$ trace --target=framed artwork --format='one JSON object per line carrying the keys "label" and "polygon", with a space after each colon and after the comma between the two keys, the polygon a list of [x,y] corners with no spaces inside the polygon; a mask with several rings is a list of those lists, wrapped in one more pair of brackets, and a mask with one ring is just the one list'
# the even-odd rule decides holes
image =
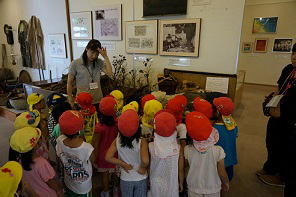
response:
{"label": "framed artwork", "polygon": [[187,56],[198,57],[199,53],[199,44],[200,34],[201,18],[195,19],[171,20],[160,20],[160,36],[159,47],[160,55],[179,56]]}
{"label": "framed artwork", "polygon": [[278,17],[267,17],[263,18],[261,17],[259,18],[254,18],[253,27],[252,33],[276,33],[278,20]]}
{"label": "framed artwork", "polygon": [[253,48],[253,43],[251,42],[243,42],[242,47],[242,52],[245,53],[251,53]]}
{"label": "framed artwork", "polygon": [[72,39],[92,39],[92,17],[91,12],[74,12],[72,13],[71,14],[71,27]]}
{"label": "framed artwork", "polygon": [[116,5],[104,6],[100,7],[93,11],[94,29],[94,38],[100,40],[110,41],[115,40],[122,40],[122,7],[121,3]]}
{"label": "framed artwork", "polygon": [[49,36],[48,34],[49,44],[49,51],[50,57],[57,58],[67,58],[66,46],[65,41],[65,34],[50,34]]}
{"label": "framed artwork", "polygon": [[273,52],[290,53],[292,49],[293,41],[293,39],[291,38],[287,38],[281,39],[283,38],[277,38],[279,39],[274,39],[273,50]]}
{"label": "framed artwork", "polygon": [[126,52],[129,53],[134,53],[153,54],[157,54],[157,45],[158,25],[158,21],[156,20],[144,20],[142,21],[130,21],[125,23],[126,34]]}
{"label": "framed artwork", "polygon": [[267,51],[268,39],[266,38],[257,38],[259,39],[255,39],[255,43],[254,52],[259,53],[266,53]]}

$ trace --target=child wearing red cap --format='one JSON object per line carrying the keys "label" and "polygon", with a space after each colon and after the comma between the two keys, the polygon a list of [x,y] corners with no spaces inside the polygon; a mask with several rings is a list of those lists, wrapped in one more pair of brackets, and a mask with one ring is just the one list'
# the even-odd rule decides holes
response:
{"label": "child wearing red cap", "polygon": [[77,111],[72,110],[68,110],[60,116],[59,120],[60,130],[64,134],[57,138],[57,143],[56,148],[57,154],[63,164],[64,170],[64,180],[66,187],[66,196],[69,197],[76,196],[87,197],[92,187],[92,165],[89,158],[94,157],[92,153],[94,149],[92,145],[86,142],[80,137],[79,132],[83,130],[84,126],[84,120],[82,115]]}
{"label": "child wearing red cap", "polygon": [[[112,143],[116,139],[118,132],[116,118],[116,113],[117,103],[115,99],[111,97],[104,97],[100,102],[99,106],[100,114],[100,119],[99,123],[97,123],[93,139],[95,149],[95,153],[96,158],[95,165],[99,173],[102,173],[103,192],[102,190],[101,194],[102,197],[109,197],[109,181],[111,173],[114,173],[116,166],[110,163],[105,160],[105,156],[108,149]],[[113,189],[113,193],[115,193],[117,189],[115,186]]]}
{"label": "child wearing red cap", "polygon": [[238,128],[235,121],[231,116],[233,112],[234,108],[234,104],[230,98],[226,97],[218,97],[220,98],[215,98],[213,101],[213,105],[215,110],[214,115],[214,117],[216,120],[214,124],[214,128],[218,130],[220,138],[217,144],[223,148],[226,154],[225,163],[226,171],[228,175],[229,180],[232,180],[233,176],[233,166],[237,164],[236,140],[238,132]]}
{"label": "child wearing red cap", "polygon": [[185,146],[184,154],[186,162],[189,166],[189,171],[187,176],[187,180],[188,190],[189,197],[198,197],[202,196],[213,197],[220,197],[221,183],[222,182],[222,191],[228,191],[229,187],[229,183],[227,175],[225,170],[224,163],[225,154],[223,150],[220,146],[215,146],[215,143],[219,140],[219,135],[216,129],[213,128],[208,118],[204,114],[195,111],[187,114],[186,119],[186,125],[189,136],[193,139],[193,144]]}
{"label": "child wearing red cap", "polygon": [[96,109],[96,107],[92,104],[93,102],[93,98],[91,94],[86,92],[81,92],[77,95],[76,99],[76,103],[77,102],[80,108],[80,113],[83,115],[85,122],[84,130],[83,135],[84,136],[87,143],[92,143],[92,140],[95,129],[96,124],[98,123],[98,115]]}
{"label": "child wearing red cap", "polygon": [[[179,186],[182,193],[183,187],[183,177],[184,175],[182,165],[183,154],[177,142],[176,121],[175,117],[171,113],[165,112],[161,112],[155,116],[154,123],[155,134],[154,142],[149,143],[149,150],[151,157],[150,174],[151,196],[156,197],[164,197],[168,196],[173,197],[179,197]],[[178,180],[178,176],[179,178],[179,183]]]}
{"label": "child wearing red cap", "polygon": [[[112,163],[121,167],[120,183],[121,192],[123,197],[147,197],[147,168],[149,164],[149,160],[148,145],[146,140],[140,138],[141,134],[141,130],[139,126],[139,116],[134,110],[130,109],[122,113],[118,120],[118,125],[119,133],[118,137],[114,140],[107,153],[105,157],[106,161]],[[118,152],[119,159],[114,156],[116,152]]]}

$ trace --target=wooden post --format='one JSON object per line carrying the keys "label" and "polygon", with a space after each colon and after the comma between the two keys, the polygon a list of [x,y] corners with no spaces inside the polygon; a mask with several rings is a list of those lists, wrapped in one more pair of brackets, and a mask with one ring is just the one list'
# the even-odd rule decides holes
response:
{"label": "wooden post", "polygon": [[70,60],[73,61],[73,50],[72,41],[71,28],[71,24],[70,11],[69,0],[65,0],[66,10],[67,21],[68,33],[69,44],[70,54]]}

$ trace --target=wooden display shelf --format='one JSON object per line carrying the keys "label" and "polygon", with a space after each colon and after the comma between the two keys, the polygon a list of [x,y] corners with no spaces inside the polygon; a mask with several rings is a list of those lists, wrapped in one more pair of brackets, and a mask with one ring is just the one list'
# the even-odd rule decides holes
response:
{"label": "wooden display shelf", "polygon": [[16,117],[20,114],[26,110],[20,110],[10,109],[5,106],[0,106],[0,116],[5,118],[11,121],[15,121]]}

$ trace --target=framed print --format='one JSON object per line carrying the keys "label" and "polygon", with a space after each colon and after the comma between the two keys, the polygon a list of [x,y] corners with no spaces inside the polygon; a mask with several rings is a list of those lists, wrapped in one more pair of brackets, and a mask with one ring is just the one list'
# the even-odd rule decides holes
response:
{"label": "framed print", "polygon": [[199,53],[199,45],[200,33],[201,19],[197,18],[197,19],[170,20],[164,20],[160,21],[160,30],[159,47],[160,55],[179,56],[185,56],[198,57]]}
{"label": "framed print", "polygon": [[149,16],[172,15],[186,15],[188,2],[187,0],[142,0],[143,2],[143,17]]}
{"label": "framed print", "polygon": [[65,34],[50,34],[52,35],[48,35],[49,43],[49,51],[50,57],[59,58],[67,58],[66,46],[65,41]]}
{"label": "framed print", "polygon": [[125,40],[126,46],[126,52],[129,53],[134,53],[153,54],[157,54],[157,45],[158,25],[158,21],[156,20],[145,20],[141,21],[130,21],[125,23],[126,35],[126,42]]}
{"label": "framed print", "polygon": [[278,20],[278,17],[267,17],[263,18],[261,17],[259,18],[254,18],[253,27],[252,33],[276,33]]}
{"label": "framed print", "polygon": [[91,12],[74,12],[72,13],[71,14],[71,27],[72,39],[92,39],[92,17]]}
{"label": "framed print", "polygon": [[273,50],[273,52],[290,53],[292,49],[293,41],[293,39],[291,38],[287,38],[281,39],[283,38],[276,38],[278,39],[274,39]]}
{"label": "framed print", "polygon": [[253,44],[254,43],[248,42],[243,42],[242,47],[242,52],[245,53],[251,53],[252,52]]}
{"label": "framed print", "polygon": [[115,40],[122,40],[122,7],[121,3],[116,5],[104,6],[100,7],[93,11],[94,29],[94,38],[100,40],[110,41]]}
{"label": "framed print", "polygon": [[255,39],[255,43],[254,52],[259,53],[266,53],[267,51],[268,39],[266,38],[257,38],[259,39]]}

